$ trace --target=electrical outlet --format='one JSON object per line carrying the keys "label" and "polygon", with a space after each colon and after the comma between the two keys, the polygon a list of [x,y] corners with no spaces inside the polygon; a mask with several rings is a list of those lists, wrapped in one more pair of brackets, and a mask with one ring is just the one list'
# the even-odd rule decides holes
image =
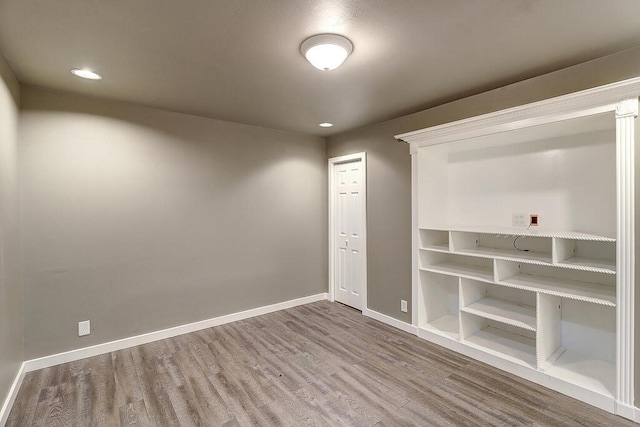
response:
{"label": "electrical outlet", "polygon": [[90,324],[90,320],[85,320],[87,321],[82,321],[78,323],[78,336],[85,336],[90,334],[90,329],[91,331]]}
{"label": "electrical outlet", "polygon": [[513,214],[512,217],[512,226],[515,227],[527,227],[528,225],[525,214]]}
{"label": "electrical outlet", "polygon": [[533,226],[538,226],[539,224],[539,215],[537,214],[530,214],[530,225]]}
{"label": "electrical outlet", "polygon": [[405,300],[401,300],[401,311],[406,313],[408,310],[407,301]]}

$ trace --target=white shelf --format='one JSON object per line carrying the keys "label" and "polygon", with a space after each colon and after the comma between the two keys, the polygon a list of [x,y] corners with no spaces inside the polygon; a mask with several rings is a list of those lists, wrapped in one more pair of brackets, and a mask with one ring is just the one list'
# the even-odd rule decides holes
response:
{"label": "white shelf", "polygon": [[604,233],[600,235],[571,231],[560,231],[548,230],[540,231],[535,228],[530,229],[513,227],[491,227],[473,226],[469,227],[465,226],[437,226],[433,227],[420,227],[421,230],[452,231],[467,232],[471,232],[496,235],[520,236],[556,238],[593,241],[612,242],[616,242],[615,233]]}
{"label": "white shelf", "polygon": [[585,258],[574,257],[555,264],[552,263],[550,254],[532,252],[519,252],[500,249],[480,247],[473,249],[467,249],[455,251],[450,251],[448,245],[443,244],[441,245],[432,245],[420,248],[420,250],[442,253],[445,253],[483,258],[494,259],[538,265],[562,268],[606,274],[616,274],[615,261],[605,260],[596,260]]}
{"label": "white shelf", "polygon": [[[493,259],[560,268],[615,275],[616,271],[615,259],[598,259],[576,256],[553,263],[552,253],[547,252],[531,251],[520,251],[509,248],[497,248],[489,246],[481,246],[462,248],[454,250],[450,250],[449,242],[424,245],[420,250],[440,253],[444,253],[488,259]],[[449,230],[422,229],[422,231],[436,233],[451,232],[483,234],[493,236],[499,236],[506,235],[515,237],[519,236],[542,239],[548,238],[609,243],[615,243],[615,239],[606,237],[574,232],[557,232],[537,233],[523,232],[518,229],[494,229],[490,232],[477,230],[482,228],[470,228],[462,230],[462,226]]]}
{"label": "white shelf", "polygon": [[616,274],[616,265],[615,260],[599,260],[577,257],[573,257],[555,264],[559,267],[601,273],[608,274]]}
{"label": "white shelf", "polygon": [[489,326],[481,330],[465,340],[465,343],[478,348],[489,353],[505,358],[514,362],[534,368],[536,367],[536,357],[535,340],[527,337],[509,332]]}
{"label": "white shelf", "polygon": [[456,316],[450,315],[446,315],[429,323],[423,326],[423,329],[442,335],[446,336],[455,340],[459,340],[459,318]]}
{"label": "white shelf", "polygon": [[498,259],[509,261],[521,262],[549,266],[553,266],[551,259],[551,254],[538,253],[529,251],[523,252],[500,249],[484,247],[478,247],[474,249],[469,249],[450,251],[448,244],[441,244],[439,245],[430,245],[419,248],[420,250],[433,252],[446,253],[483,258]]}
{"label": "white shelf", "polygon": [[467,278],[493,283],[494,279],[492,269],[488,267],[476,266],[463,264],[444,263],[431,265],[420,268],[421,270],[459,277]]}
{"label": "white shelf", "polygon": [[526,290],[534,291],[557,296],[614,307],[616,306],[616,291],[614,286],[610,286],[572,280],[530,275],[521,273],[499,282],[499,284]]}
{"label": "white shelf", "polygon": [[438,245],[433,244],[435,245],[430,245],[422,247],[419,249],[422,250],[436,252],[446,253],[450,253],[448,244],[436,244]]}
{"label": "white shelf", "polygon": [[519,304],[490,297],[486,297],[465,307],[461,308],[461,311],[467,312],[475,315],[532,331],[536,331],[536,315],[535,308],[530,306]]}
{"label": "white shelf", "polygon": [[615,397],[616,371],[615,364],[606,361],[590,358],[579,353],[561,348],[549,359],[554,361],[546,365],[543,371],[550,376],[572,383],[599,394],[609,397]]}
{"label": "white shelf", "polygon": [[474,249],[467,249],[451,252],[456,254],[504,260],[551,266],[551,254],[540,253],[528,251],[521,251],[500,249],[483,247],[478,247]]}
{"label": "white shelf", "polygon": [[616,291],[614,286],[610,286],[587,282],[533,275],[521,273],[498,282],[494,282],[492,268],[477,266],[447,263],[424,266],[420,270],[487,282],[509,287],[548,294],[612,307],[616,307]]}

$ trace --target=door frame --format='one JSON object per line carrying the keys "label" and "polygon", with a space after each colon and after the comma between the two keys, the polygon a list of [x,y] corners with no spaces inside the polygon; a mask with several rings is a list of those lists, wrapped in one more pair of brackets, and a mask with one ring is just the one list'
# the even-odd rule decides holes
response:
{"label": "door frame", "polygon": [[363,248],[362,255],[363,269],[362,278],[363,282],[361,292],[361,305],[363,314],[368,310],[367,299],[367,286],[368,282],[367,277],[367,205],[367,178],[366,151],[352,154],[330,158],[328,160],[328,204],[329,236],[328,249],[329,247],[329,301],[335,301],[335,282],[334,278],[335,270],[335,259],[334,255],[335,247],[334,233],[336,228],[335,223],[335,188],[336,184],[333,171],[335,165],[343,163],[349,163],[355,161],[360,161],[362,165],[363,182],[362,205],[362,221],[363,229],[362,236]]}

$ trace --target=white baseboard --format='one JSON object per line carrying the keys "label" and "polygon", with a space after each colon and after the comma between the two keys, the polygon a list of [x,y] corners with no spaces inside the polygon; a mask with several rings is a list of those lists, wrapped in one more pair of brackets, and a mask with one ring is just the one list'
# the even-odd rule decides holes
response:
{"label": "white baseboard", "polygon": [[396,328],[415,335],[417,334],[417,328],[410,324],[399,320],[389,316],[375,311],[367,308],[364,308],[362,312],[364,316],[370,317],[381,322]]}
{"label": "white baseboard", "polygon": [[628,419],[636,422],[640,422],[640,410],[637,408],[617,402],[616,407],[616,414]]}
{"label": "white baseboard", "polygon": [[56,354],[26,361],[23,365],[25,373],[40,369],[53,366],[128,348],[208,328],[261,315],[310,303],[328,299],[328,292],[274,304],[192,323],[131,337]]}
{"label": "white baseboard", "polygon": [[6,423],[10,412],[24,378],[26,370],[25,369],[25,363],[22,363],[17,373],[13,383],[5,400],[0,411],[0,426],[4,426]]}

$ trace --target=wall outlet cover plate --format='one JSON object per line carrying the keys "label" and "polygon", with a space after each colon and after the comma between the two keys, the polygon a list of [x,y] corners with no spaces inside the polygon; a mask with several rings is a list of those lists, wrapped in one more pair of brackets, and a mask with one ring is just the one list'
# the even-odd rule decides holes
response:
{"label": "wall outlet cover plate", "polygon": [[90,324],[90,320],[85,320],[87,321],[82,321],[78,323],[78,336],[85,336],[90,334],[90,329],[91,331]]}

